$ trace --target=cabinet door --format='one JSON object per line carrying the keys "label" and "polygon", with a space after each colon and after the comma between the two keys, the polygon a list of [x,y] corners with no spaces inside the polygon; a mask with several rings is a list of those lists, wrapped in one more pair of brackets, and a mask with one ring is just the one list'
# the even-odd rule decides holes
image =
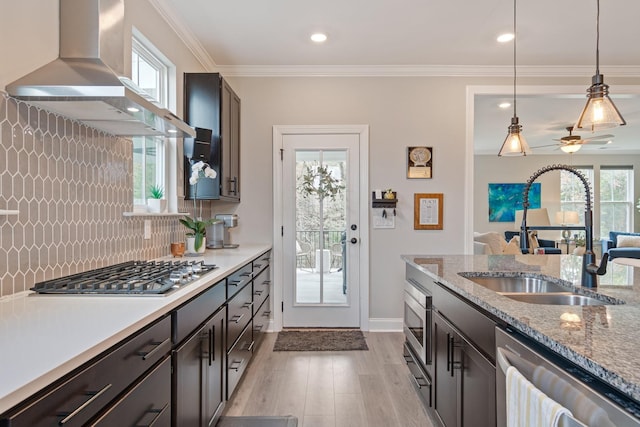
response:
{"label": "cabinet door", "polygon": [[462,426],[496,426],[496,405],[495,382],[495,367],[472,346],[467,342],[462,340],[462,352],[463,362],[462,369],[456,374],[461,374],[462,388]]}
{"label": "cabinet door", "polygon": [[220,196],[232,201],[239,201],[239,154],[240,132],[240,99],[233,91],[226,81],[222,79],[221,92],[221,113],[220,111],[221,122],[220,175],[221,173],[220,184],[221,187]]}
{"label": "cabinet door", "polygon": [[204,325],[189,339],[173,352],[173,363],[174,385],[173,389],[174,403],[174,426],[201,426],[201,400],[204,393],[204,374],[203,370],[209,338],[208,325]]}
{"label": "cabinet door", "polygon": [[208,337],[207,345],[208,349],[207,356],[204,361],[204,369],[205,377],[204,381],[203,412],[203,418],[206,422],[205,426],[211,426],[215,425],[223,408],[224,396],[224,380],[223,376],[225,372],[224,359],[226,352],[224,340],[225,316],[226,312],[223,308],[209,321],[205,327],[207,329]]}
{"label": "cabinet door", "polygon": [[460,425],[460,409],[458,397],[462,391],[460,384],[460,376],[457,372],[456,360],[460,360],[460,349],[455,344],[460,340],[459,336],[455,331],[438,313],[434,313],[435,358],[435,368],[436,372],[435,376],[436,390],[434,407],[443,424],[447,427],[454,427]]}

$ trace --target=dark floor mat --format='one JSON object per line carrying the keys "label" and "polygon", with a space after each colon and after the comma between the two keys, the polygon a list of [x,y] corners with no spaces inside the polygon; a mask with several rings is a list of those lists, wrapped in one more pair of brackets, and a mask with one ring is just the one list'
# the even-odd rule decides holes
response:
{"label": "dark floor mat", "polygon": [[291,330],[293,331],[279,331],[274,347],[273,351],[340,351],[369,350],[363,333],[359,330]]}
{"label": "dark floor mat", "polygon": [[216,425],[216,427],[296,427],[298,423],[297,417],[291,416],[241,416],[239,417],[221,417],[219,421]]}

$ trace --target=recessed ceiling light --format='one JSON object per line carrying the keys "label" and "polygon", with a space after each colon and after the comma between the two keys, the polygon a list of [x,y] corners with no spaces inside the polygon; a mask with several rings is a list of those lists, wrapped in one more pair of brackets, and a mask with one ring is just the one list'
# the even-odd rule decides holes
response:
{"label": "recessed ceiling light", "polygon": [[510,107],[511,107],[511,103],[507,102],[503,102],[499,104],[498,103],[498,107],[502,109],[506,109]]}
{"label": "recessed ceiling light", "polygon": [[177,130],[173,129],[168,129],[168,133],[172,133],[173,134],[177,133]]}
{"label": "recessed ceiling light", "polygon": [[505,43],[511,41],[515,38],[515,35],[512,33],[506,33],[502,34],[497,37],[497,41],[501,43]]}
{"label": "recessed ceiling light", "polygon": [[327,38],[326,34],[322,33],[315,33],[310,36],[310,38],[311,40],[317,43],[321,43],[326,41],[327,39]]}
{"label": "recessed ceiling light", "polygon": [[129,107],[126,109],[130,112],[138,112],[141,111],[137,108],[133,107]]}

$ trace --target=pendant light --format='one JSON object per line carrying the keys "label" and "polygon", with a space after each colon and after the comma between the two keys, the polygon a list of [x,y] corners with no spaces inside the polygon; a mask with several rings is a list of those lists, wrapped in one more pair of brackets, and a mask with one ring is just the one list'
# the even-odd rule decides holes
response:
{"label": "pendant light", "polygon": [[513,41],[513,87],[513,100],[514,114],[511,119],[511,123],[508,129],[508,134],[501,147],[498,156],[525,156],[531,153],[531,151],[522,133],[522,127],[519,123],[519,120],[516,113],[516,84],[517,80],[516,67],[516,41],[517,37],[516,28],[516,0],[514,0],[513,17],[514,36]]}
{"label": "pendant light", "polygon": [[587,129],[593,132],[598,130],[611,128],[627,124],[612,101],[609,97],[609,86],[604,83],[603,75],[599,72],[599,41],[600,1],[597,0],[596,39],[596,72],[592,79],[592,84],[587,90],[587,102],[574,128],[575,129]]}

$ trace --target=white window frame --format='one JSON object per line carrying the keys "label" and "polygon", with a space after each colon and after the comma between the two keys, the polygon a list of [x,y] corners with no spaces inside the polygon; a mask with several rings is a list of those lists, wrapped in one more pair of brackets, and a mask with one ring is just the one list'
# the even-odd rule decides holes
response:
{"label": "white window frame", "polygon": [[[604,165],[600,167],[600,178],[599,207],[598,211],[601,217],[603,207],[613,205],[623,205],[626,209],[626,216],[627,220],[624,229],[616,229],[611,231],[618,231],[629,232],[633,231],[634,207],[634,170],[632,166],[620,165],[612,166]],[[626,200],[602,200],[602,175],[604,171],[627,171],[627,189]],[[601,238],[608,238],[608,233],[605,234],[601,229],[600,234]]]}
{"label": "white window frame", "polygon": [[[177,86],[176,81],[176,66],[139,31],[134,27],[132,31],[132,60],[134,53],[160,71],[158,77],[159,93],[158,99],[149,94],[150,98],[171,111],[175,111]],[[177,200],[178,196],[177,179],[179,171],[177,169],[177,143],[175,138],[151,137],[139,137],[147,140],[146,144],[155,142],[156,160],[156,184],[164,187],[164,196],[168,203],[169,212],[177,212]],[[148,188],[143,188],[143,198],[134,200],[134,209],[139,210],[146,210]],[[146,161],[142,160],[142,177],[146,176]],[[132,76],[132,80],[137,84],[137,76]],[[131,185],[136,185],[134,181]]]}

